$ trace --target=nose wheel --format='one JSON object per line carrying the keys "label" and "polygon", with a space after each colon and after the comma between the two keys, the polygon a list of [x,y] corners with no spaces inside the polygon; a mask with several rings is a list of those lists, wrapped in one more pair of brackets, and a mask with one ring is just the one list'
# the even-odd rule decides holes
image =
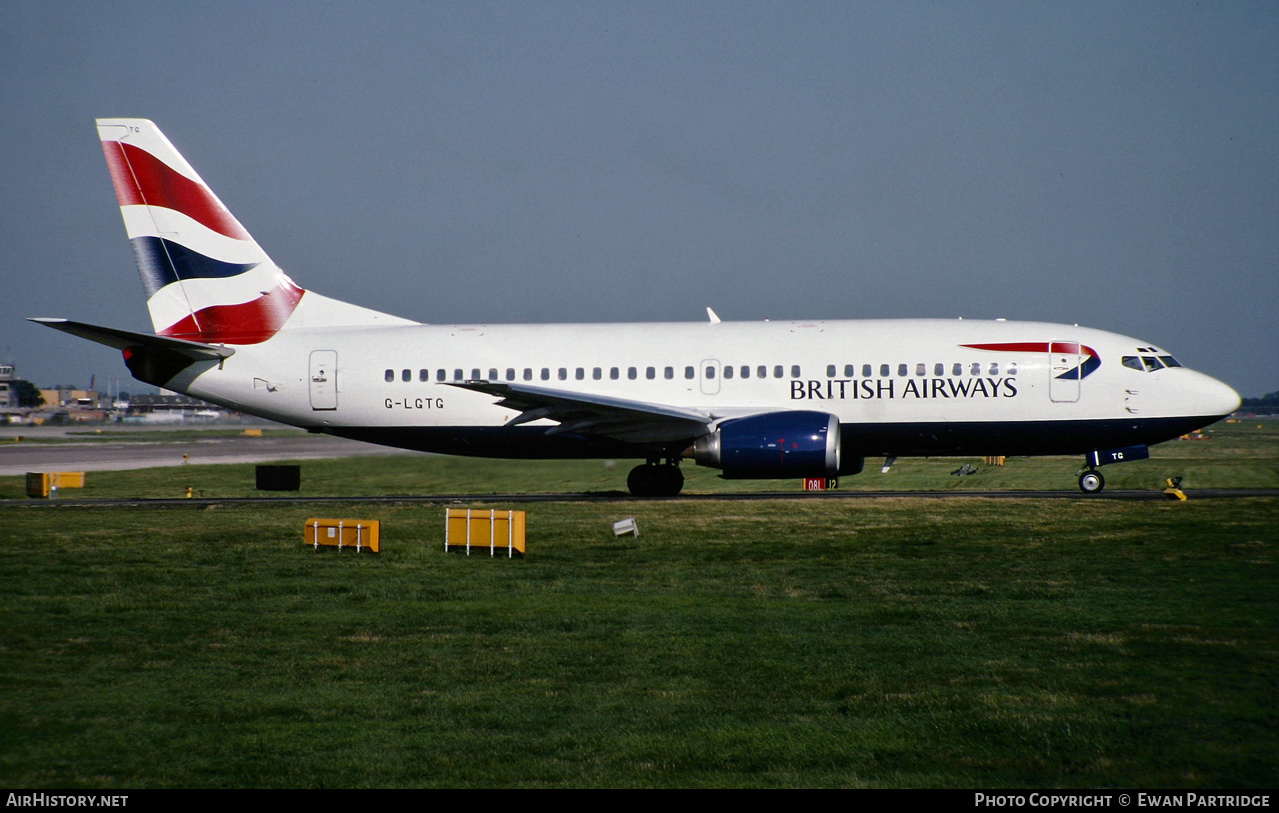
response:
{"label": "nose wheel", "polygon": [[1097,471],[1092,468],[1081,473],[1078,481],[1081,491],[1088,494],[1093,494],[1101,492],[1103,490],[1105,483],[1104,477]]}

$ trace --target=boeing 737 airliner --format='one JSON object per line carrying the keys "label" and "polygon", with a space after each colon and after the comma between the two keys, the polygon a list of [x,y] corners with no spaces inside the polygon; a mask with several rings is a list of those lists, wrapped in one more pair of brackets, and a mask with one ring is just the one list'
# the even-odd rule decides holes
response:
{"label": "boeing 737 airliner", "polygon": [[677,495],[683,486],[682,458],[720,469],[725,478],[832,477],[859,473],[867,456],[1083,455],[1082,490],[1101,491],[1100,465],[1147,457],[1149,447],[1216,421],[1239,407],[1239,395],[1227,385],[1179,365],[1172,355],[1147,341],[1072,325],[1005,321],[915,320],[721,322],[711,310],[706,323],[494,325],[427,325],[327,298],[298,286],[273,262],[152,122],[140,119],[100,119],[96,125],[141,275],[155,334],[143,334],[55,318],[35,322],[120,349],[135,378],[239,411],[324,433],[427,452],[510,458],[628,458],[645,460],[627,478],[632,493],[647,496]]}

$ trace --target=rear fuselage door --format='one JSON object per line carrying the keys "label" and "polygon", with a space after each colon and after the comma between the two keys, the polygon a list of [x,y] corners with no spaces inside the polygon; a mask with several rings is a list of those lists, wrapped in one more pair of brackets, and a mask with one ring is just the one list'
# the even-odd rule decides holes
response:
{"label": "rear fuselage door", "polygon": [[313,410],[335,410],[337,406],[337,388],[336,384],[337,352],[333,350],[315,350],[310,354],[309,373],[309,388],[310,402]]}

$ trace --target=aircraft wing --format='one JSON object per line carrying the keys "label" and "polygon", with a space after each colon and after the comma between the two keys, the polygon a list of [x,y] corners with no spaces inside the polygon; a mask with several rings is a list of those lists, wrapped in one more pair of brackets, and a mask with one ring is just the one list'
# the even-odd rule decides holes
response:
{"label": "aircraft wing", "polygon": [[664,442],[692,439],[709,433],[713,417],[701,411],[608,397],[509,383],[473,380],[446,384],[499,397],[498,406],[520,410],[520,414],[508,422],[507,427],[542,419],[556,421],[560,425],[548,428],[547,434],[558,434],[567,432],[600,435],[628,442]]}

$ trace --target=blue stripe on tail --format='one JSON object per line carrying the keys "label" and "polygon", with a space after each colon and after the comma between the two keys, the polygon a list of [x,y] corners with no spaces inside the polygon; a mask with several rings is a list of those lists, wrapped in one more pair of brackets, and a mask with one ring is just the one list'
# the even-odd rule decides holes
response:
{"label": "blue stripe on tail", "polygon": [[141,236],[130,239],[132,244],[148,299],[165,286],[177,281],[201,278],[226,278],[240,275],[256,267],[257,263],[240,264],[215,260],[175,242],[154,236]]}

